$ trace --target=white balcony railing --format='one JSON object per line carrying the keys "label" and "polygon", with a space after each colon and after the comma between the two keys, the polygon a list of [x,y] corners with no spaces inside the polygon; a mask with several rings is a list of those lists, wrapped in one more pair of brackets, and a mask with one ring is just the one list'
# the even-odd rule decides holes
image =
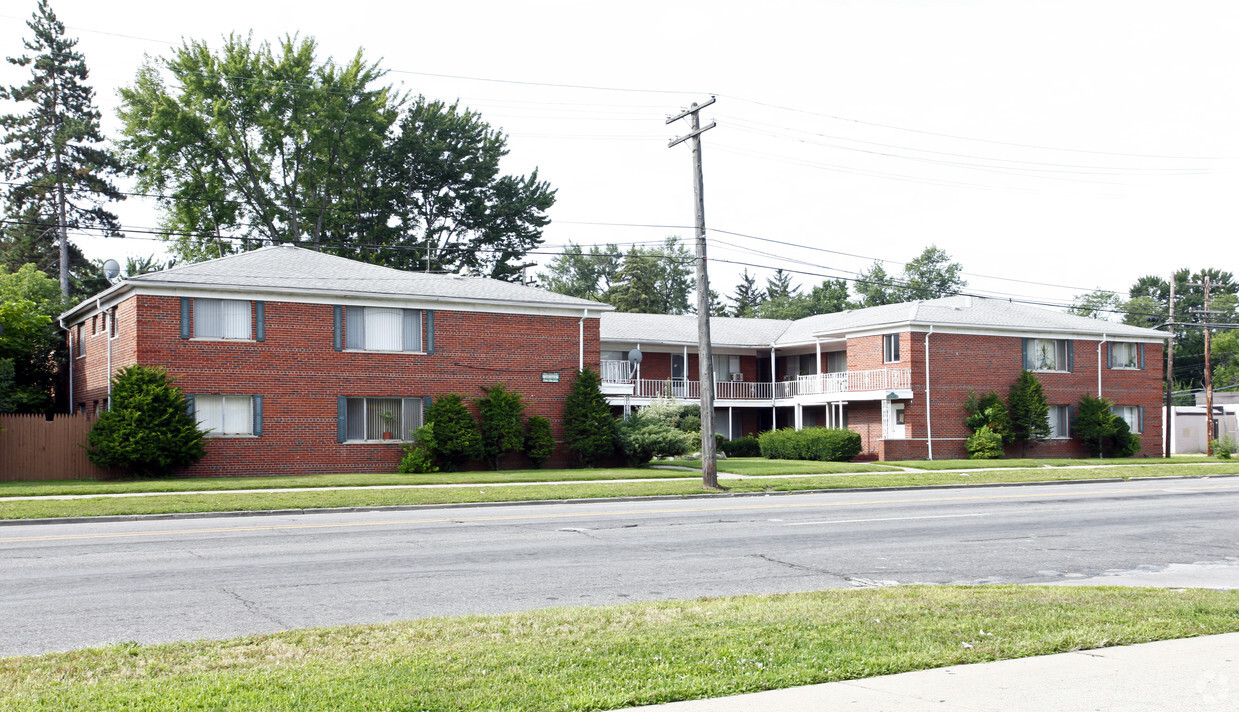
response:
{"label": "white balcony railing", "polygon": [[[787,399],[801,396],[896,390],[910,388],[910,371],[906,369],[875,369],[871,370],[806,375],[779,382],[749,382],[719,381],[715,383],[715,400],[756,400]],[[603,361],[602,366],[603,382],[633,384],[632,396],[640,398],[669,397],[684,400],[698,400],[700,396],[700,382],[677,379],[660,380],[627,378],[628,369],[627,362]],[[623,369],[608,364],[622,364]]]}

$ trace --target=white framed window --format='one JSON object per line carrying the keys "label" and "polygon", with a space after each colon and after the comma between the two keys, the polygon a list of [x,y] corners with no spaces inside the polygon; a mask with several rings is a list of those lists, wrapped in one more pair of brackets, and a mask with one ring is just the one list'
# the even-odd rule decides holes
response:
{"label": "white framed window", "polygon": [[198,338],[231,339],[248,340],[252,338],[251,323],[251,303],[247,300],[193,298],[193,337]]}
{"label": "white framed window", "polygon": [[248,436],[261,434],[261,397],[245,395],[196,395],[192,397],[192,408],[200,428],[208,431],[208,437]]}
{"label": "white framed window", "polygon": [[1109,367],[1113,369],[1142,369],[1140,344],[1132,342],[1111,342],[1108,346]]}
{"label": "white framed window", "polygon": [[1132,433],[1142,433],[1142,409],[1138,406],[1125,406],[1115,405],[1110,408],[1112,413],[1122,418],[1127,424]]}
{"label": "white framed window", "polygon": [[346,307],[346,348],[356,350],[381,351],[399,351],[422,352],[422,310],[373,307]]}
{"label": "white framed window", "polygon": [[1065,372],[1071,370],[1070,340],[1054,339],[1031,339],[1024,340],[1024,366],[1027,370],[1036,371],[1058,371]]}
{"label": "white framed window", "polygon": [[883,336],[883,362],[888,363],[900,361],[899,334],[889,334]]}
{"label": "white framed window", "polygon": [[411,439],[412,432],[423,425],[423,398],[376,397],[343,397],[340,418],[341,441],[375,441],[386,440],[407,441]]}
{"label": "white framed window", "polygon": [[846,372],[847,368],[845,351],[835,351],[823,354],[823,361],[826,373],[841,373]]}
{"label": "white framed window", "polygon": [[1048,412],[1050,429],[1050,438],[1061,439],[1065,439],[1070,437],[1071,414],[1071,405],[1051,405]]}

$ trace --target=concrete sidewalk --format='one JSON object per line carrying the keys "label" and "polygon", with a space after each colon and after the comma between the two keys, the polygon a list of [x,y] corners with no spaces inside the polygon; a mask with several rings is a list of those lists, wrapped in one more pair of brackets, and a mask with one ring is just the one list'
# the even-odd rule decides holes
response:
{"label": "concrete sidewalk", "polygon": [[843,710],[895,712],[1000,710],[1007,712],[1175,711],[1180,712],[1239,710],[1239,633],[1226,634],[944,668],[707,700],[681,702],[628,709],[664,712],[769,712],[773,711],[820,712]]}

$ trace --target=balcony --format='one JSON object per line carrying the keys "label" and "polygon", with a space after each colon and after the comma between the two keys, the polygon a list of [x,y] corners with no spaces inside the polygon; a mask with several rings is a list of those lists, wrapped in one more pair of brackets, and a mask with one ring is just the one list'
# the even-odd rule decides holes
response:
{"label": "balcony", "polygon": [[[910,389],[910,371],[906,369],[883,369],[806,375],[775,383],[759,382],[715,381],[715,400],[765,401],[791,399],[806,396],[829,396],[853,393],[880,392],[884,395],[889,392]],[[630,369],[625,361],[603,361],[601,370],[604,392],[613,395],[630,395],[636,398],[670,397],[680,400],[700,400],[700,381],[675,379],[659,380],[629,378]]]}

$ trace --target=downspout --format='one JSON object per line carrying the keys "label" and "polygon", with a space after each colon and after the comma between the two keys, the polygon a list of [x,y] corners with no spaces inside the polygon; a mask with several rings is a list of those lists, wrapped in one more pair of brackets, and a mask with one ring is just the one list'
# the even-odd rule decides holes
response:
{"label": "downspout", "polygon": [[775,348],[772,343],[770,350],[771,378],[771,411],[772,417],[771,430],[777,430],[777,409],[775,405],[777,382],[776,363]]}
{"label": "downspout", "polygon": [[69,352],[69,361],[68,365],[69,381],[68,405],[70,414],[75,413],[74,389],[74,382],[73,373],[75,360],[74,347],[74,341],[72,331],[65,325],[63,317],[58,319],[61,328],[68,334]]}
{"label": "downspout", "polygon": [[1101,348],[1103,344],[1106,344],[1107,340],[1107,336],[1104,332],[1102,339],[1098,344],[1097,350],[1098,383],[1097,394],[1097,398],[1102,398],[1102,378],[1101,355]]}
{"label": "downspout", "polygon": [[929,338],[933,331],[933,325],[931,324],[925,336],[924,343],[925,375],[926,379],[925,388],[926,412],[926,420],[928,455],[928,460],[933,461],[932,440],[932,424],[931,415],[932,411],[930,395],[931,395],[930,378],[929,343]]}
{"label": "downspout", "polygon": [[578,371],[583,373],[584,369],[584,321],[588,316],[588,309],[585,309],[579,323],[579,360]]}

